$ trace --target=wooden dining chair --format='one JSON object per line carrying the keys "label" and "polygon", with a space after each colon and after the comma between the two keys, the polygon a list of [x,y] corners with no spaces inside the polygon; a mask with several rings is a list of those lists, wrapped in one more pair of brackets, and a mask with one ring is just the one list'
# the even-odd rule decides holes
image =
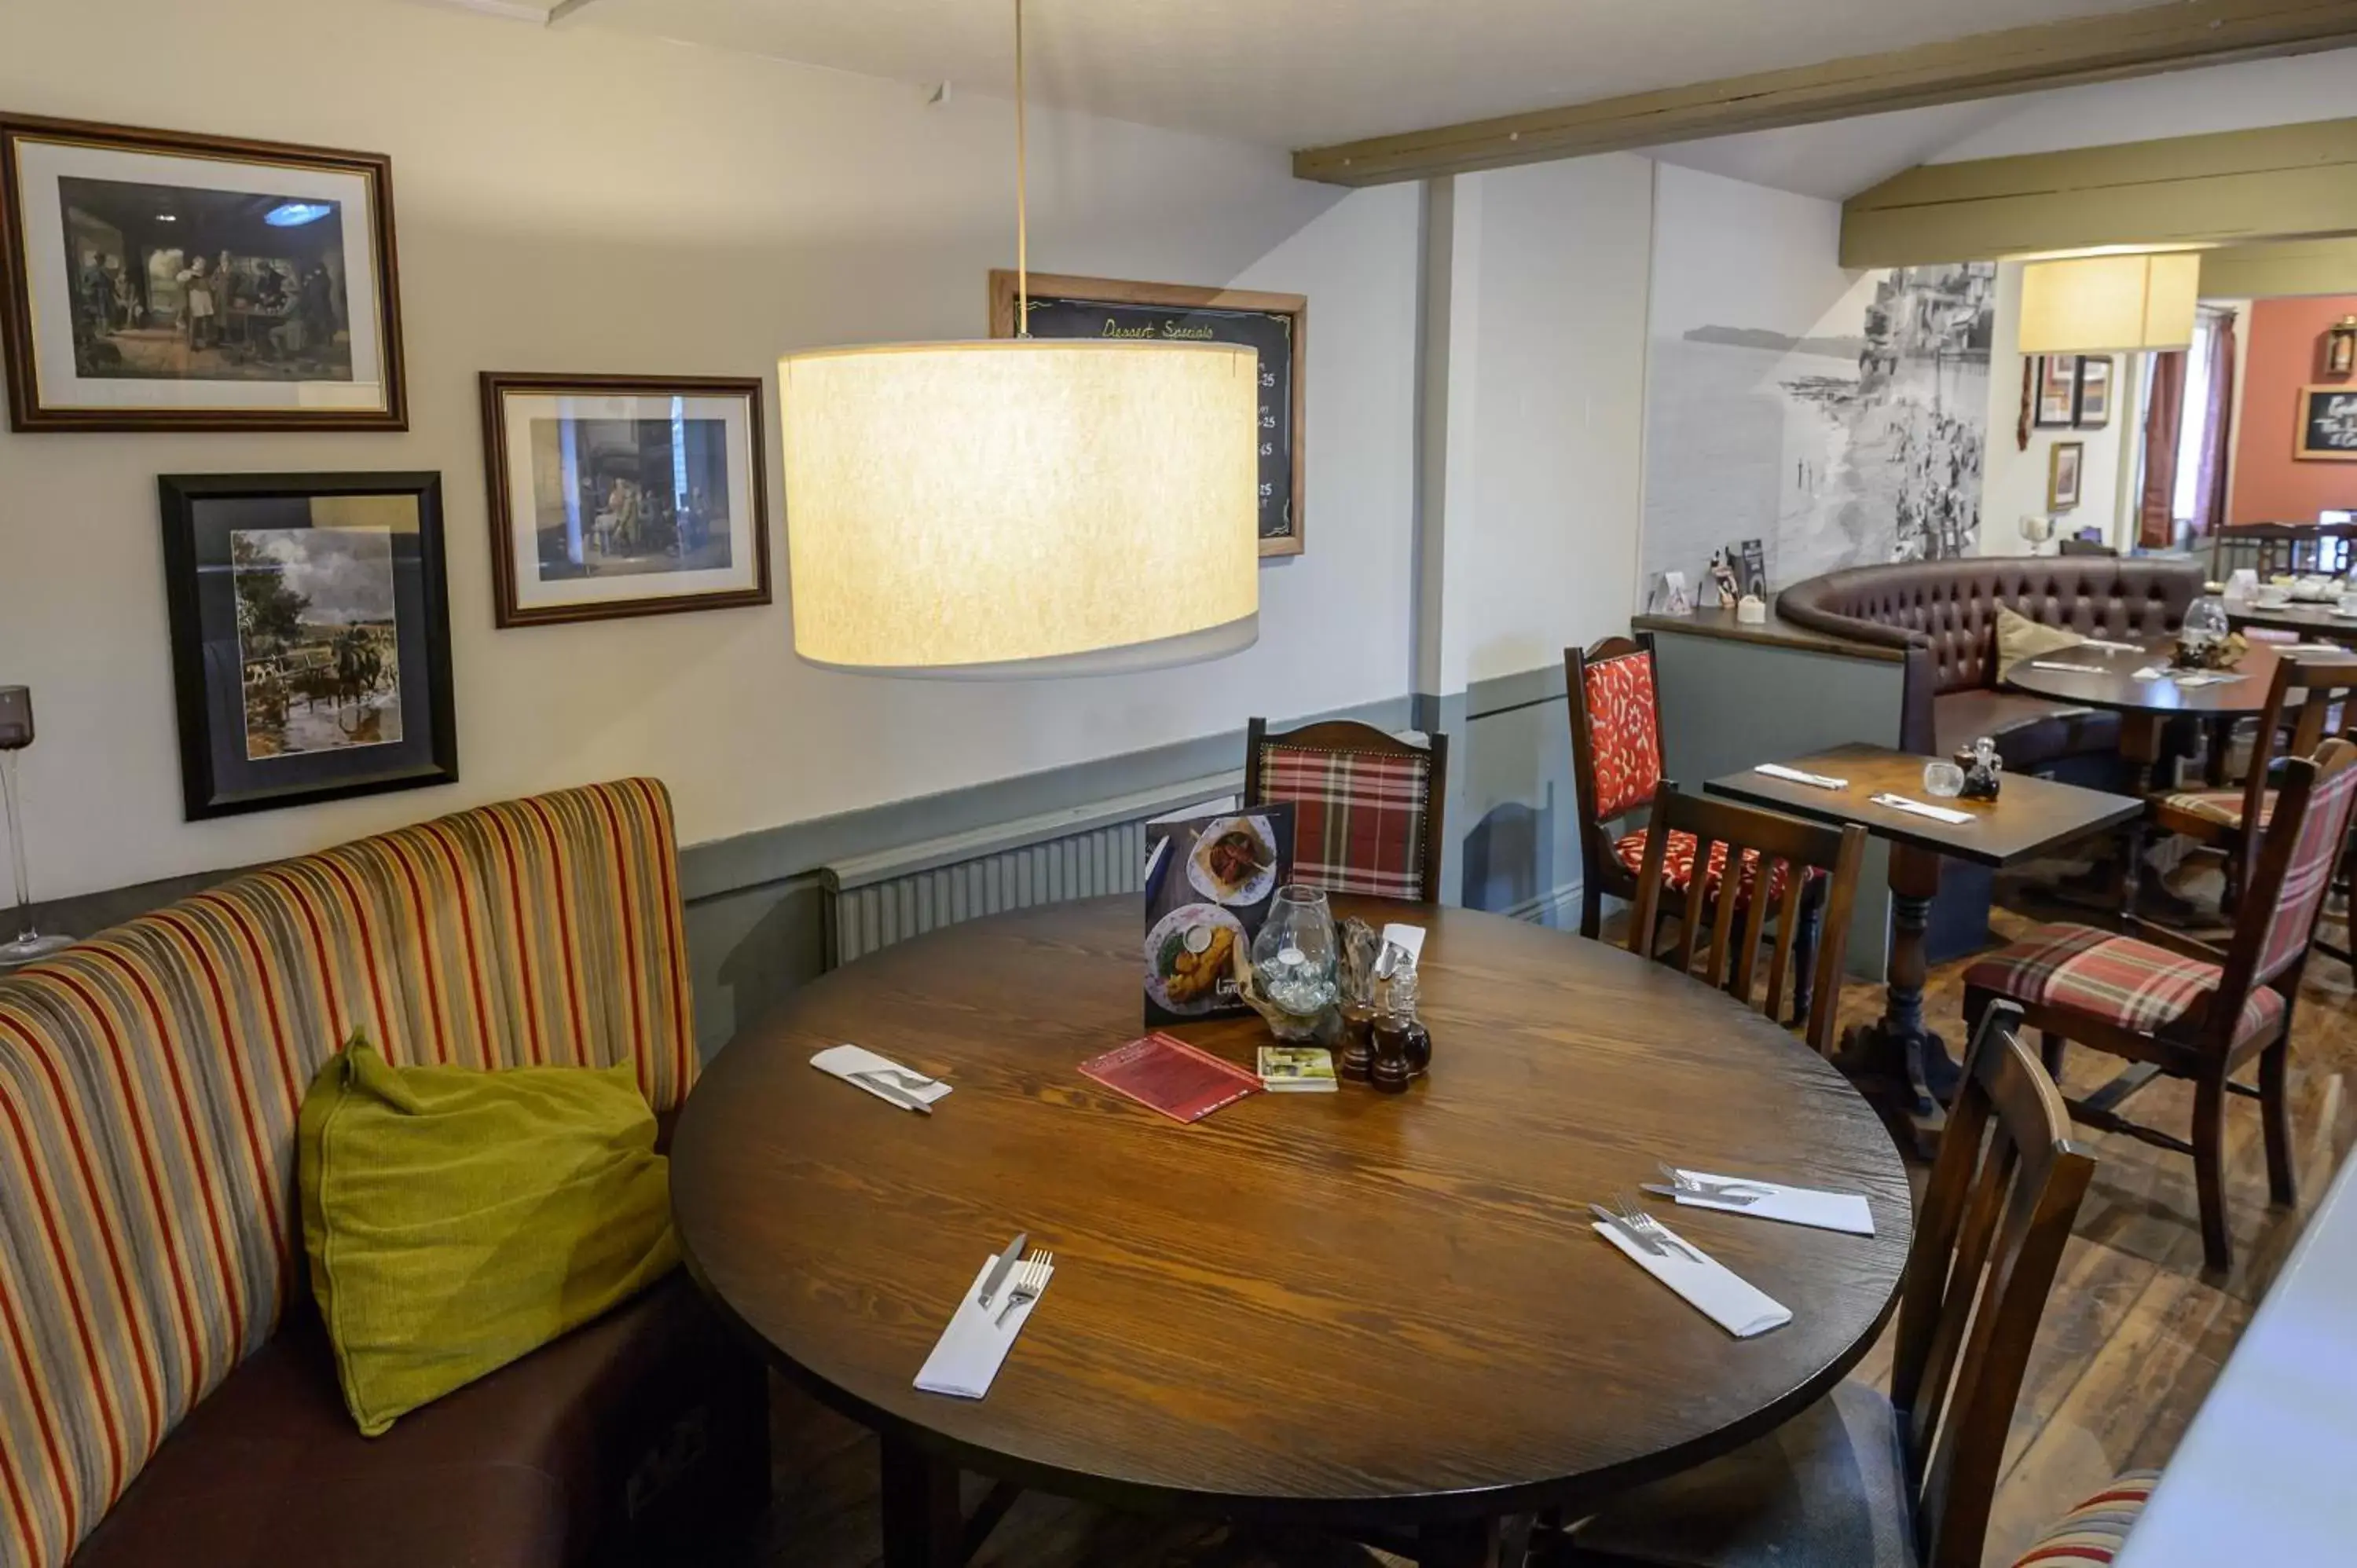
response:
{"label": "wooden dining chair", "polygon": [[1574,1530],[1570,1563],[1678,1568],[1763,1568],[1771,1564],[1978,1568],[2011,1419],[2041,1316],[2095,1161],[2073,1142],[2061,1095],[2019,1036],[2020,1011],[1998,1003],[1980,1015],[1924,1198],[1903,1279],[1889,1394],[1848,1380],[1789,1423],[1727,1456],[1627,1495]]}
{"label": "wooden dining chair", "polygon": [[[1620,832],[1626,819],[1651,811],[1664,773],[1653,638],[1642,632],[1634,637],[1609,637],[1586,649],[1566,649],[1566,691],[1583,862],[1580,934],[1595,940],[1600,935],[1603,899],[1608,896],[1633,903],[1648,843],[1648,827]],[[1796,941],[1803,977],[1794,998],[1796,1012],[1805,1013],[1812,1000],[1821,891],[1811,878],[1803,888]],[[1671,886],[1681,893],[1696,857],[1691,843],[1674,842],[1666,861]],[[1716,886],[1706,888],[1706,897],[1717,897]]]}
{"label": "wooden dining chair", "polygon": [[2277,660],[2263,719],[2254,725],[2248,772],[2241,787],[2169,792],[2156,796],[2147,802],[2147,822],[2161,832],[2186,835],[2203,844],[2224,849],[2227,855],[2226,890],[2221,904],[2230,916],[2239,905],[2242,886],[2276,799],[2269,776],[2279,757],[2309,757],[2339,724],[2349,696],[2357,690],[2357,656],[2288,656]]}
{"label": "wooden dining chair", "polygon": [[[2357,799],[2357,745],[2334,738],[2309,757],[2287,762],[2229,948],[2223,950],[2138,920],[2133,937],[2072,923],[2048,925],[1971,966],[1964,974],[1967,1018],[1999,1005],[2018,1005],[2041,1033],[2046,1066],[2059,1077],[2065,1042],[2074,1041],[2124,1058],[2132,1065],[2093,1094],[2068,1103],[2076,1121],[2192,1157],[2206,1264],[2221,1272],[2232,1264],[2223,1190],[2223,1110],[2228,1093],[2260,1099],[2271,1201],[2287,1206],[2296,1201],[2287,1085],[2291,1024],[2301,975]],[[2131,1095],[2161,1075],[2190,1079],[2196,1091],[2190,1141],[2128,1121],[2117,1109]],[[2237,1082],[2232,1075],[2255,1057],[2259,1065],[2255,1088]]]}
{"label": "wooden dining chair", "polygon": [[[1752,1005],[1768,916],[1776,918],[1761,1011],[1781,1024],[1785,1018],[1788,969],[1794,974],[1794,991],[1811,998],[1795,1005],[1806,1041],[1824,1056],[1833,1050],[1850,910],[1868,836],[1862,825],[1834,828],[1725,800],[1681,794],[1666,781],[1656,790],[1627,945],[1633,953],[1658,957]],[[1802,908],[1812,871],[1821,875],[1824,933],[1813,954],[1800,950],[1796,940],[1806,928]],[[1665,943],[1661,925],[1674,917],[1680,925],[1674,943]],[[1720,897],[1733,860],[1736,896]],[[1686,857],[1680,876],[1670,874],[1673,854]],[[1709,868],[1704,877],[1692,875],[1696,864]]]}
{"label": "wooden dining chair", "polygon": [[1448,736],[1436,731],[1420,746],[1355,721],[1324,721],[1281,734],[1269,733],[1265,718],[1254,717],[1248,726],[1244,796],[1246,805],[1290,803],[1295,807],[1295,881],[1328,891],[1426,902],[1437,900],[1447,784]]}

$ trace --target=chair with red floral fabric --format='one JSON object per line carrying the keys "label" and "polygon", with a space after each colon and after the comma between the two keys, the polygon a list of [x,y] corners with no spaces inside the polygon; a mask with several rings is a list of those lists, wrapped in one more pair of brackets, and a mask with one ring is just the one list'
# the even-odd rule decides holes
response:
{"label": "chair with red floral fabric", "polygon": [[[2134,1064],[2091,1096],[2069,1101],[2075,1121],[2128,1135],[2193,1157],[2206,1263],[2222,1272],[2231,1263],[2222,1182],[2222,1119],[2229,1091],[2260,1099],[2271,1202],[2287,1205],[2296,1201],[2287,1101],[2290,1024],[2300,976],[2357,798],[2357,745],[2335,738],[2309,758],[2287,762],[2230,946],[2222,950],[2138,920],[2132,937],[2071,923],[2045,926],[1966,971],[1965,1012],[1972,1019],[1997,999],[2014,1001],[2042,1033],[2047,1066],[2059,1077],[2063,1042],[2076,1040]],[[2191,1080],[2196,1095],[2190,1142],[2127,1121],[2116,1109],[2129,1096],[2162,1074]],[[2232,1074],[2255,1057],[2259,1064],[2256,1088],[2234,1082]]]}
{"label": "chair with red floral fabric", "polygon": [[1356,721],[1327,721],[1273,736],[1263,718],[1249,721],[1244,799],[1247,805],[1290,803],[1295,806],[1294,879],[1328,891],[1425,902],[1437,902],[1447,773],[1447,736],[1434,732],[1421,746]]}
{"label": "chair with red floral fabric", "polygon": [[[1651,811],[1656,792],[1664,781],[1652,638],[1641,635],[1604,639],[1585,650],[1566,649],[1565,656],[1575,780],[1578,794],[1583,859],[1581,934],[1592,939],[1599,936],[1603,898],[1608,895],[1633,904],[1648,845],[1648,827],[1620,832],[1621,820]],[[1794,999],[1797,1015],[1805,1016],[1811,1004],[1822,897],[1817,877],[1810,876],[1804,887],[1797,940],[1801,979]],[[1693,834],[1675,830],[1664,853],[1665,887],[1683,894],[1692,875],[1697,850]],[[1724,869],[1724,847],[1710,860],[1705,900],[1716,903]],[[1767,897],[1771,905],[1782,902],[1781,867],[1773,870]],[[1736,890],[1738,904],[1751,894],[1749,863]]]}

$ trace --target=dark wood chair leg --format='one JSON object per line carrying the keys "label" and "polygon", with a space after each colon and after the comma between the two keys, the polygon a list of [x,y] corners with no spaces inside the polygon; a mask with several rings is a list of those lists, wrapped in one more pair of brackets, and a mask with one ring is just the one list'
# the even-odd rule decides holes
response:
{"label": "dark wood chair leg", "polygon": [[1503,1568],[1503,1534],[1500,1521],[1494,1520],[1429,1524],[1418,1528],[1417,1560],[1420,1568]]}
{"label": "dark wood chair leg", "polygon": [[963,1526],[957,1469],[902,1439],[887,1433],[881,1442],[881,1507],[885,1568],[962,1568]]}
{"label": "dark wood chair leg", "polygon": [[2259,1085],[2271,1203],[2289,1207],[2298,1202],[2297,1183],[2291,1150],[2287,1100],[2287,1074],[2289,1042],[2287,1036],[2262,1052],[2259,1066]]}
{"label": "dark wood chair leg", "polygon": [[2222,1273],[2231,1267],[2231,1246],[2228,1234],[2223,1184],[2222,1135],[2226,1074],[2222,1064],[2196,1079],[2191,1139],[2205,1267]]}
{"label": "dark wood chair leg", "polygon": [[2040,1047],[2042,1063],[2049,1075],[2059,1082],[2062,1075],[2066,1042],[2064,1036],[2051,1030],[2040,1030]]}
{"label": "dark wood chair leg", "polygon": [[1813,990],[1815,961],[1822,934],[1825,879],[1815,876],[1803,887],[1800,916],[1800,928],[1794,934],[1794,964],[1796,972],[1793,993],[1792,1025],[1804,1027],[1809,1018]]}
{"label": "dark wood chair leg", "polygon": [[1598,877],[1592,875],[1583,876],[1581,909],[1580,935],[1590,940],[1599,939],[1602,899],[1602,890]]}

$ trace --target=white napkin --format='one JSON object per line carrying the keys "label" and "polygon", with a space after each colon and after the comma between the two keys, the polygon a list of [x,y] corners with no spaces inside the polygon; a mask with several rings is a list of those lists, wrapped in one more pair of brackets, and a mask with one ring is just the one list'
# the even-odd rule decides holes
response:
{"label": "white napkin", "polygon": [[2166,666],[2156,664],[2139,669],[2133,672],[2133,678],[2139,681],[2149,681],[2160,679],[2169,673]]}
{"label": "white napkin", "polygon": [[[869,1092],[898,1109],[908,1110],[872,1084],[851,1075],[882,1069],[891,1072],[913,1072],[885,1058],[854,1045],[843,1044],[826,1049],[811,1058],[811,1065]],[[910,1098],[931,1103],[952,1092],[950,1085],[931,1079],[924,1088],[916,1088],[895,1080],[893,1086]]]}
{"label": "white napkin", "polygon": [[1972,813],[1931,805],[1892,793],[1885,792],[1869,797],[1871,802],[1887,808],[1957,825],[1967,823],[1974,820]]}
{"label": "white napkin", "polygon": [[1591,1228],[1620,1251],[1736,1337],[1750,1337],[1790,1322],[1792,1312],[1713,1260],[1698,1261],[1674,1247],[1659,1257],[1636,1247],[1615,1227],[1596,1221]]}
{"label": "white napkin", "polygon": [[981,1307],[977,1299],[985,1280],[997,1259],[986,1258],[936,1345],[914,1380],[914,1386],[923,1391],[976,1400],[984,1398],[1028,1317],[1037,1306],[1056,1270],[1050,1265],[1038,1298],[1013,1307],[1003,1325],[997,1322],[999,1311],[1006,1305],[1014,1274],[989,1308]]}
{"label": "white napkin", "polygon": [[1395,922],[1386,924],[1382,930],[1380,940],[1383,944],[1399,947],[1405,952],[1411,961],[1418,961],[1426,934],[1425,929],[1419,926]]}
{"label": "white napkin", "polygon": [[1765,1195],[1748,1202],[1728,1201],[1702,1195],[1677,1194],[1675,1201],[1682,1205],[1770,1219],[1785,1222],[1865,1236],[1876,1234],[1870,1208],[1865,1196],[1795,1187],[1684,1168],[1680,1174],[1690,1180],[1718,1185],[1738,1185],[1761,1190]]}
{"label": "white napkin", "polygon": [[2033,660],[2029,665],[2034,669],[2056,671],[2092,673],[2109,673],[2108,670],[2104,666],[2058,660]]}
{"label": "white napkin", "polygon": [[2201,687],[2212,684],[2233,682],[2244,679],[2244,674],[2214,671],[2197,671],[2178,675],[2176,679],[2180,687]]}
{"label": "white napkin", "polygon": [[2111,651],[2141,651],[2141,644],[2123,642],[2094,639],[2083,639],[2079,646]]}
{"label": "white napkin", "polygon": [[1755,766],[1755,773],[1825,789],[1842,789],[1847,788],[1848,779],[1812,773],[1780,764],[1769,763]]}

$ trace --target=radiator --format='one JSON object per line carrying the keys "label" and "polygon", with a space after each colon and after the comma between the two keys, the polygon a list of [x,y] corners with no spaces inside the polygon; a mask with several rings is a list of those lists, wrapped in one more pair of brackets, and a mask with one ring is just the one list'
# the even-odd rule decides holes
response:
{"label": "radiator", "polygon": [[1200,804],[1206,811],[1223,808],[1240,785],[1240,775],[1232,773],[841,862],[820,869],[825,894],[827,964],[830,969],[930,931],[986,916],[1040,905],[1141,890],[1146,822]]}

